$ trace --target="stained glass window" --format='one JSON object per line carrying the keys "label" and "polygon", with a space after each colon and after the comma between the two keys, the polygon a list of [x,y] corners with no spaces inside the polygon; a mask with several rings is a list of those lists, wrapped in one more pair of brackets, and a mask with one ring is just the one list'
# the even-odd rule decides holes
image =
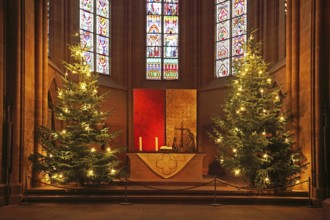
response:
{"label": "stained glass window", "polygon": [[247,18],[247,0],[215,0],[216,10],[215,8],[216,21],[215,34],[216,32],[215,41],[215,52],[216,50],[215,59],[215,76],[218,78],[227,76],[233,74],[232,61],[235,57],[239,57],[243,55],[243,46],[246,40]]}
{"label": "stained glass window", "polygon": [[151,80],[178,80],[179,52],[179,0],[147,0],[146,3],[146,71],[146,79]]}
{"label": "stained glass window", "polygon": [[90,66],[92,70],[102,74],[110,75],[110,7],[110,0],[80,0],[80,41],[82,46],[88,48],[88,52],[85,53],[85,60]]}

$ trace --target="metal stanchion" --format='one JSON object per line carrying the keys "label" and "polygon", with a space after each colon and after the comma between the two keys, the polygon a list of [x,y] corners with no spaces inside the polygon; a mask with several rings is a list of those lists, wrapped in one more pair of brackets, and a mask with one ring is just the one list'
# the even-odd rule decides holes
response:
{"label": "metal stanchion", "polygon": [[222,204],[218,203],[217,202],[217,194],[216,196],[217,192],[217,184],[216,175],[214,175],[214,199],[213,203],[209,204],[213,206],[218,206]]}
{"label": "metal stanchion", "polygon": [[128,202],[127,195],[127,181],[128,183],[127,178],[127,173],[125,176],[125,201],[120,203],[122,205],[130,205],[133,203]]}
{"label": "metal stanchion", "polygon": [[25,176],[25,185],[24,189],[23,198],[21,203],[22,205],[26,205],[31,204],[28,200],[28,192],[27,188],[28,182],[28,178],[26,174]]}
{"label": "metal stanchion", "polygon": [[314,207],[313,202],[311,198],[311,183],[310,185],[311,181],[311,179],[309,176],[308,183],[308,206],[306,207],[311,208],[315,208],[315,205]]}

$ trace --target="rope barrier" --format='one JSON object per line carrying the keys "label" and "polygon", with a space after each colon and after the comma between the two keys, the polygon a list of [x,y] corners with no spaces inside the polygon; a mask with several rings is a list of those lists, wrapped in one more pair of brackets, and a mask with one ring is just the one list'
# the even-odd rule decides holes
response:
{"label": "rope barrier", "polygon": [[[229,186],[233,187],[239,190],[241,189],[252,190],[256,190],[258,189],[249,187],[234,185],[220,179],[216,178],[215,179],[208,182],[197,185],[196,186],[188,187],[180,189],[166,189],[149,186],[135,181],[130,180],[126,178],[125,180],[120,179],[121,182],[128,182],[133,183],[140,186],[151,189],[163,191],[184,191],[193,189],[208,185],[209,184],[215,181],[223,184]],[[27,177],[31,179],[32,180],[34,180],[38,182],[39,183],[58,188],[63,189],[74,190],[78,189],[77,188],[62,186],[60,186],[48,183],[41,181],[37,178],[33,178],[29,176]],[[265,191],[270,191],[277,190],[294,187],[295,186],[300,185],[304,183],[309,182],[309,180],[307,180],[294,184],[290,185],[286,187],[280,187],[263,189],[261,190]]]}
{"label": "rope barrier", "polygon": [[[181,189],[163,189],[150,186],[145,185],[137,182],[133,181],[127,179],[127,182],[130,182],[143,187],[156,190],[165,191],[183,191],[192,189],[207,185],[213,182],[215,181],[213,179],[212,181],[205,183],[194,186]],[[28,176],[31,180],[34,180],[39,183],[54,187],[62,189],[74,190],[78,189],[77,188],[61,186],[56,185],[44,182],[39,180],[39,179]],[[126,180],[121,180],[121,182],[126,182]],[[127,188],[127,186],[124,187]]]}
{"label": "rope barrier", "polygon": [[[260,191],[271,191],[284,189],[293,187],[297,185],[300,185],[304,183],[309,182],[309,180],[307,180],[294,184],[290,185],[286,187],[282,187],[270,188],[259,190]],[[257,190],[259,189],[249,187],[239,186],[228,183],[222,180],[217,179],[216,181],[223,184],[236,188],[239,190],[241,189],[250,190]]]}
{"label": "rope barrier", "polygon": [[207,185],[213,182],[214,182],[214,180],[201,184],[195,186],[179,189],[165,189],[149,186],[145,185],[141,183],[129,180],[127,180],[128,182],[135,183],[137,185],[147,188],[155,190],[166,191],[184,191],[197,188]]}
{"label": "rope barrier", "polygon": [[58,186],[53,184],[46,183],[42,181],[41,181],[37,178],[33,178],[29,176],[27,177],[30,178],[30,179],[42,184],[43,184],[54,187],[64,189],[72,190],[76,190],[76,188],[62,186]]}
{"label": "rope barrier", "polygon": [[225,185],[233,187],[238,189],[239,190],[243,188],[244,187],[234,185],[226,182],[225,181],[216,179],[217,182],[225,184]]}
{"label": "rope barrier", "polygon": [[[126,175],[124,180],[120,179],[120,182],[125,182],[125,186],[124,190],[125,192],[125,196],[124,194],[125,201],[120,204],[125,205],[132,204],[127,200],[128,196],[128,187],[127,183],[129,182],[142,187],[154,190],[164,191],[171,192],[185,191],[198,188],[209,184],[214,183],[214,203],[210,204],[212,205],[221,205],[219,204],[218,204],[216,199],[217,191],[217,182],[229,186],[233,187],[239,190],[242,189],[248,190],[269,191],[279,190],[292,187],[303,184],[307,182],[309,186],[308,194],[309,198],[308,200],[310,207],[312,203],[311,201],[310,190],[310,178],[307,180],[287,186],[288,187],[281,187],[271,188],[259,190],[254,188],[235,185],[222,180],[217,178],[216,179],[216,175],[213,180],[204,183],[189,187],[178,189],[167,189],[150,186],[135,181],[129,180]],[[29,176],[26,177],[39,183],[58,188],[62,189],[71,190],[77,190],[77,188],[62,186],[60,186],[48,183],[41,181],[37,178],[33,178]],[[26,201],[28,200],[27,189],[26,190],[24,200]],[[26,179],[26,183],[27,185],[27,181]]]}

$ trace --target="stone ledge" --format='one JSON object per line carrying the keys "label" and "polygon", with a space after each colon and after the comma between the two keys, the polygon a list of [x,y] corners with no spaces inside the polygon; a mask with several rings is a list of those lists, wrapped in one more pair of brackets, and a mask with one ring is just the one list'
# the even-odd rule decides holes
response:
{"label": "stone ledge", "polygon": [[325,220],[330,219],[330,199],[327,199],[323,201],[322,204],[323,219]]}
{"label": "stone ledge", "polygon": [[[0,184],[0,206],[2,206],[12,204],[18,204],[21,202],[22,198],[21,185],[19,184],[14,184],[7,186],[2,184],[1,186]],[[9,192],[6,191],[10,190],[9,191]],[[8,195],[6,194],[9,193]]]}

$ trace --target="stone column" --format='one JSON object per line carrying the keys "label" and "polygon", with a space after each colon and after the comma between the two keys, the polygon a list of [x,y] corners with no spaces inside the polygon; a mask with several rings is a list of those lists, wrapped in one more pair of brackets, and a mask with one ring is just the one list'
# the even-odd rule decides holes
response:
{"label": "stone column", "polygon": [[325,127],[329,121],[326,115],[329,111],[329,95],[328,91],[329,85],[329,40],[330,32],[328,27],[329,23],[329,4],[327,0],[314,0],[313,3],[315,14],[312,15],[315,35],[312,47],[314,57],[313,64],[311,71],[312,78],[311,82],[312,90],[312,118],[311,123],[313,127],[312,140],[312,147],[315,153],[314,158],[316,160],[315,167],[315,173],[316,173],[314,186],[316,200],[319,206],[321,205],[320,201],[325,198],[329,197],[329,179],[330,177],[328,168],[329,148],[327,141],[328,140],[329,132]]}
{"label": "stone column", "polygon": [[21,147],[21,175],[22,188],[23,192],[24,192],[30,179],[29,178],[31,175],[31,164],[28,158],[33,151],[35,140],[34,142],[35,131],[34,127],[35,121],[35,110],[34,106],[36,101],[36,93],[39,91],[35,89],[36,66],[36,62],[39,62],[36,59],[36,48],[35,43],[37,26],[36,28],[36,0],[25,0],[21,1],[22,5],[22,16],[21,20],[22,24],[22,32],[21,30],[22,38],[22,61],[21,65],[22,69],[22,86],[21,84],[22,92],[21,96],[22,102],[21,113],[22,121],[22,127],[21,131],[23,135],[22,134]]}
{"label": "stone column", "polygon": [[[122,20],[123,20],[124,29],[123,33],[124,43],[126,45],[125,50],[123,53],[123,59],[128,61],[126,63],[133,63],[134,58],[133,56],[136,49],[132,46],[134,45],[133,41],[135,37],[134,27],[134,23],[140,23],[135,21],[133,16],[139,16],[134,9],[139,7],[141,1],[133,1],[125,0],[122,4],[124,16]],[[127,137],[126,144],[127,142],[126,152],[132,152],[134,148],[134,143],[133,120],[133,99],[134,75],[133,76],[134,71],[131,65],[124,65],[122,72],[124,75],[124,84],[127,88],[127,113],[128,111],[127,118]],[[128,156],[126,156],[126,162],[125,160],[126,166],[128,163]],[[114,38],[114,34],[112,34],[111,37]],[[115,69],[111,66],[112,70]]]}
{"label": "stone column", "polygon": [[[47,0],[36,0],[35,3],[35,40],[35,119],[34,123],[36,132],[38,127],[39,126],[47,125],[48,96],[47,95],[48,87],[49,87],[47,78],[48,74],[48,65],[47,42]],[[38,142],[37,135],[35,135],[34,140],[34,144],[33,151],[37,152],[41,150],[41,146]],[[32,185],[36,186],[36,180],[39,176],[34,170],[32,174],[33,178]]]}
{"label": "stone column", "polygon": [[[306,173],[303,177],[304,180],[310,176],[312,181],[312,195],[316,205],[321,205],[320,201],[326,197],[326,180],[328,176],[327,168],[325,162],[327,158],[325,145],[323,132],[324,118],[322,115],[323,103],[329,103],[329,97],[328,89],[329,83],[329,67],[328,63],[329,55],[329,30],[326,23],[328,14],[326,5],[328,4],[326,0],[321,0],[303,1],[293,0],[288,2],[286,46],[287,46],[286,70],[286,89],[288,93],[287,100],[288,108],[294,119],[292,125],[292,130],[296,137],[296,147],[301,147],[310,164]],[[303,189],[308,189],[307,186]]]}
{"label": "stone column", "polygon": [[300,41],[300,16],[299,1],[293,0],[290,5],[291,7],[291,31],[291,40],[290,38],[291,44],[290,43],[291,51],[291,60],[290,58],[291,63],[290,78],[289,82],[290,84],[289,91],[290,96],[289,101],[290,105],[289,109],[290,109],[292,115],[295,119],[292,124],[292,129],[295,135],[296,146],[299,146],[299,82],[299,73],[300,69],[299,57],[300,49],[299,45]]}
{"label": "stone column", "polygon": [[323,103],[323,133],[324,131],[323,141],[325,145],[326,151],[325,158],[327,158],[325,166],[326,170],[327,178],[327,198],[330,198],[330,142],[330,88],[330,64],[329,66],[330,60],[330,2],[325,0],[325,10],[324,14],[325,14],[324,24],[326,28],[323,36],[323,40],[325,40],[327,47],[324,51],[323,60],[322,59],[323,64],[321,65],[326,69],[321,73],[323,73],[323,77],[321,81],[324,89],[322,93],[325,97],[322,97],[321,103]]}
{"label": "stone column", "polygon": [[292,42],[292,1],[288,1],[287,4],[286,26],[286,75],[286,79],[285,92],[288,92],[286,105],[288,106],[288,110],[290,111],[291,109],[291,96],[289,92],[291,89],[291,85],[292,65],[292,48],[291,50]]}
{"label": "stone column", "polygon": [[43,109],[42,116],[42,124],[47,126],[48,122],[48,91],[50,86],[48,82],[49,81],[48,76],[49,75],[48,70],[48,30],[48,15],[47,2],[50,0],[43,0],[42,3],[42,9],[43,17],[42,22],[43,42],[42,53],[43,69],[42,76],[43,80],[43,84],[42,91],[43,89],[42,105]]}
{"label": "stone column", "polygon": [[21,184],[20,172],[21,156],[22,133],[23,129],[22,124],[22,58],[22,4],[21,0],[5,0],[6,7],[5,12],[6,25],[5,23],[6,31],[5,29],[6,37],[6,64],[5,62],[6,70],[5,76],[6,82],[6,89],[5,93],[6,101],[6,117],[12,122],[12,127],[6,127],[6,137],[3,145],[5,154],[4,159],[6,166],[6,170],[4,176],[4,182],[6,186],[6,190],[5,194],[6,200],[6,204],[18,202]]}
{"label": "stone column", "polygon": [[[4,102],[4,91],[5,87],[4,82],[5,78],[4,77],[4,44],[5,46],[4,39],[4,2],[1,2],[0,5],[0,110],[1,108],[0,115],[0,160],[3,161],[3,159],[4,153],[3,155],[4,146],[3,148],[4,143],[3,130],[4,132],[3,126],[5,122],[4,115],[4,111],[5,107]],[[4,184],[4,173],[2,172],[0,174],[0,206],[4,204],[5,203],[5,199],[3,194]],[[2,162],[0,164],[0,170],[2,171],[3,169]]]}

